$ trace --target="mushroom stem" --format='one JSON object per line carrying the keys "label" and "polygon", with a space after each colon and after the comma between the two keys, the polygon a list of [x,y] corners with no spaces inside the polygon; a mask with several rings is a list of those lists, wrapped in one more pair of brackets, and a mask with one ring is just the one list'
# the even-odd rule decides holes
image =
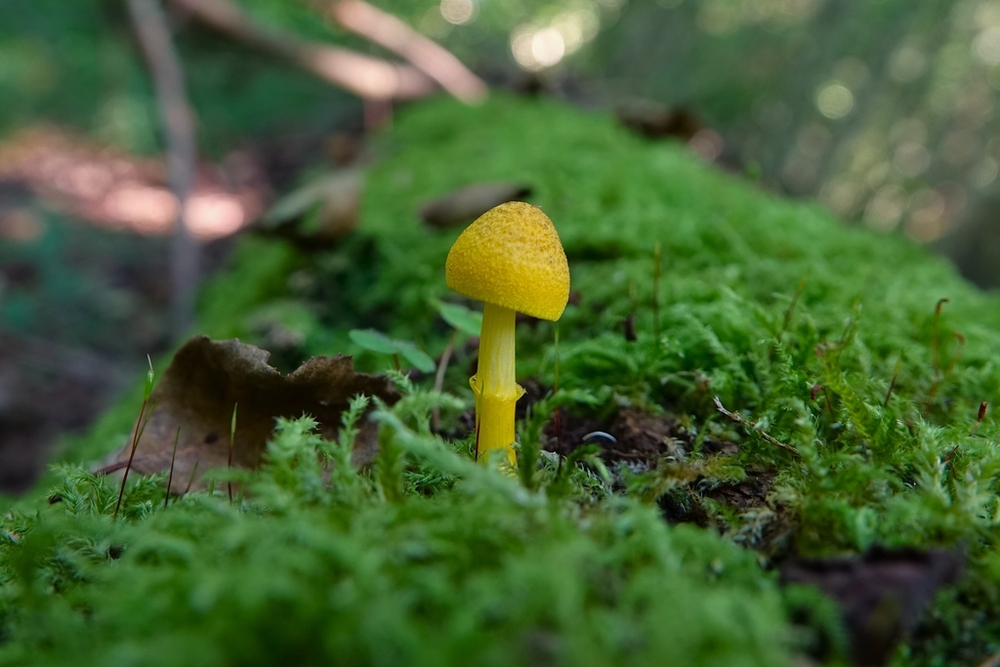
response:
{"label": "mushroom stem", "polygon": [[515,403],[525,391],[515,381],[515,311],[498,305],[485,303],[479,348],[478,373],[470,379],[476,402],[476,456],[496,450],[505,450],[511,466],[517,464],[512,444],[515,442],[514,419]]}

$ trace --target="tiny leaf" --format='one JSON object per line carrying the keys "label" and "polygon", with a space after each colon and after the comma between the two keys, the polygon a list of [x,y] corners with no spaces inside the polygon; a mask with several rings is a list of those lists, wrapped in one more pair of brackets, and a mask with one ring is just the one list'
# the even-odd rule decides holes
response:
{"label": "tiny leaf", "polygon": [[411,344],[406,344],[397,341],[399,353],[414,367],[424,373],[431,373],[436,369],[436,365],[433,359],[423,351]]}
{"label": "tiny leaf", "polygon": [[361,330],[356,329],[348,331],[348,335],[352,342],[365,349],[374,352],[393,355],[400,353],[397,343],[389,338],[384,334],[373,329]]}
{"label": "tiny leaf", "polygon": [[479,336],[481,331],[482,323],[482,314],[457,304],[442,303],[438,305],[439,314],[451,326],[465,334],[471,336]]}

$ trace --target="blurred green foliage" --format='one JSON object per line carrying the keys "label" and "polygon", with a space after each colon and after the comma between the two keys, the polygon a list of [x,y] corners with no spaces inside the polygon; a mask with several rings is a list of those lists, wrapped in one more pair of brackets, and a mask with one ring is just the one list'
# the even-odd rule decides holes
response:
{"label": "blurred green foliage", "polygon": [[[12,0],[0,6],[0,122],[0,137],[22,126],[43,122],[56,122],[140,154],[158,153],[161,145],[155,101],[144,64],[135,44],[124,3],[107,0],[82,0],[68,4],[54,0]],[[357,100],[293,67],[186,22],[179,26],[177,45],[184,64],[188,93],[198,116],[198,146],[207,157],[217,157],[254,137],[299,131],[304,127],[329,127],[360,107]],[[284,23],[304,33],[331,39],[331,32],[299,3],[270,1],[252,5],[262,20]]]}

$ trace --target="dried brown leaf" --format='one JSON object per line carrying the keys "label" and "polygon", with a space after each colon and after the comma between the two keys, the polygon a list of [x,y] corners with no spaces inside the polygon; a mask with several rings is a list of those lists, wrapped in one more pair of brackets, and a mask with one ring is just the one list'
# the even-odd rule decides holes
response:
{"label": "dried brown leaf", "polygon": [[[312,357],[287,377],[268,364],[269,352],[237,340],[213,341],[203,335],[188,341],[176,354],[151,395],[153,408],[136,450],[131,469],[144,475],[169,471],[175,435],[180,428],[171,492],[183,493],[196,466],[199,472],[227,466],[230,458],[230,430],[234,407],[238,404],[237,421],[233,443],[232,466],[246,468],[258,467],[278,417],[295,418],[308,414],[317,420],[320,433],[326,438],[333,439],[339,430],[343,411],[347,409],[351,398],[359,394],[378,397],[390,404],[399,399],[398,393],[386,377],[355,372],[350,356]],[[364,421],[355,443],[353,462],[361,467],[370,464],[377,450],[376,425]],[[107,472],[123,469],[129,453],[127,444],[111,464],[102,469]]]}

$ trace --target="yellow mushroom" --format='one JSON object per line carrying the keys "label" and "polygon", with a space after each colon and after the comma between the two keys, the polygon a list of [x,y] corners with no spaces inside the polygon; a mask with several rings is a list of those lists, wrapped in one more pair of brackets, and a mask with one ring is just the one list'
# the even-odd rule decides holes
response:
{"label": "yellow mushroom", "polygon": [[515,441],[514,422],[515,403],[525,391],[515,381],[515,312],[521,312],[546,320],[557,320],[564,311],[569,296],[569,272],[567,260],[557,233],[551,221],[539,208],[523,202],[507,202],[488,211],[470,225],[456,240],[449,253],[446,263],[446,282],[450,288],[463,295],[484,302],[483,320],[479,348],[478,372],[470,380],[476,403],[476,455],[496,450],[505,450],[511,465],[516,463],[512,445]]}

